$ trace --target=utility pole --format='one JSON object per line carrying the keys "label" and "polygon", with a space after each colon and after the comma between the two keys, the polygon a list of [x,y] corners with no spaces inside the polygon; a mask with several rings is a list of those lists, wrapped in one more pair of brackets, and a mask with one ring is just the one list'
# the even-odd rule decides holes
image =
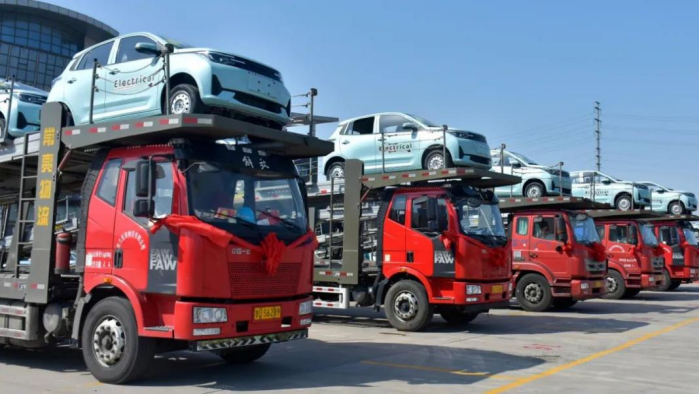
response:
{"label": "utility pole", "polygon": [[504,173],[504,149],[506,148],[506,144],[502,143],[501,142],[500,149],[500,165],[501,173]]}
{"label": "utility pole", "polygon": [[600,115],[600,102],[596,101],[595,104],[595,120],[596,128],[595,132],[596,138],[596,168],[598,172],[601,171],[601,154],[600,141],[601,133],[600,128],[601,124]]}

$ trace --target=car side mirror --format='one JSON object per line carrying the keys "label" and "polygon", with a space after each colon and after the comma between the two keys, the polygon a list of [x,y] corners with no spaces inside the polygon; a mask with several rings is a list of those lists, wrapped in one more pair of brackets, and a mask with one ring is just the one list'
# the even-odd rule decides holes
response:
{"label": "car side mirror", "polygon": [[408,123],[403,123],[402,128],[404,130],[409,130],[413,132],[417,132],[418,131],[418,127],[415,124],[407,122]]}
{"label": "car side mirror", "polygon": [[521,163],[517,162],[518,161],[513,161],[511,164],[512,167],[515,168],[520,168],[522,167]]}
{"label": "car side mirror", "polygon": [[135,44],[135,50],[140,53],[153,55],[154,56],[159,56],[162,52],[160,48],[158,48],[158,46],[153,43],[145,42],[140,42]]}
{"label": "car side mirror", "polygon": [[659,194],[661,194],[665,193],[665,190],[661,189],[657,189],[655,192]]}
{"label": "car side mirror", "polygon": [[611,181],[607,179],[605,179],[600,182],[605,185],[610,185],[611,183]]}
{"label": "car side mirror", "polygon": [[132,215],[135,217],[149,218],[153,216],[153,212],[151,212],[151,208],[149,207],[153,205],[149,203],[148,199],[137,199],[134,203]]}

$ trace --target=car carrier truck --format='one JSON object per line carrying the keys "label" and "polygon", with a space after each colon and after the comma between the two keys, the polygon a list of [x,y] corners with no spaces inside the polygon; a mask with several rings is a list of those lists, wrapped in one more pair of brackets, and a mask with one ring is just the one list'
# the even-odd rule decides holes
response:
{"label": "car carrier truck", "polygon": [[598,233],[607,250],[608,261],[607,284],[607,293],[604,297],[610,299],[632,298],[643,290],[656,290],[664,284],[663,273],[664,261],[662,257],[662,252],[654,232],[654,225],[648,220],[661,215],[649,210],[630,210],[626,211],[611,209],[605,210],[591,210],[587,213],[594,218]]}
{"label": "car carrier truck", "polygon": [[658,290],[663,291],[674,290],[684,283],[691,283],[699,279],[699,248],[695,232],[691,222],[699,220],[699,216],[685,214],[681,215],[667,215],[649,220],[655,225],[655,234],[663,251],[665,266],[663,271],[664,283]]}
{"label": "car carrier truck", "polygon": [[[119,122],[61,128],[64,112],[59,103],[48,103],[43,106],[40,133],[30,134],[0,147],[0,195],[15,195],[17,206],[12,241],[0,265],[0,344],[33,348],[65,344],[80,348],[90,372],[101,382],[123,383],[142,375],[157,349],[213,351],[229,362],[250,362],[264,355],[272,343],[304,338],[311,323],[313,252],[317,243],[307,224],[304,182],[298,177],[292,159],[327,155],[333,145],[315,138],[270,129],[215,115],[170,115]],[[61,195],[81,194],[77,237],[56,228],[57,202]],[[258,190],[273,185],[293,197],[282,202],[257,203]],[[259,141],[254,144],[222,144],[215,141],[247,137]],[[71,265],[71,252],[77,256]]]}
{"label": "car carrier truck", "polygon": [[552,306],[558,308],[568,308],[580,301],[601,297],[606,294],[607,258],[605,248],[601,243],[596,230],[594,220],[585,213],[585,209],[602,208],[608,205],[577,197],[544,197],[540,198],[517,198],[500,200],[500,208],[503,214],[509,214],[507,220],[513,264],[515,295],[521,307],[526,310],[540,312],[548,309]]}
{"label": "car carrier truck", "polygon": [[488,188],[519,183],[518,177],[473,168],[449,168],[364,175],[361,160],[346,160],[344,181],[331,178],[330,188],[309,192],[310,219],[317,229],[328,223],[324,249],[319,247],[314,270],[314,307],[348,309],[351,302],[360,307],[383,307],[391,325],[400,331],[418,331],[431,322],[434,313],[438,313],[450,324],[465,324],[489,309],[507,306],[512,293],[510,259],[507,250],[507,241],[495,195]]}

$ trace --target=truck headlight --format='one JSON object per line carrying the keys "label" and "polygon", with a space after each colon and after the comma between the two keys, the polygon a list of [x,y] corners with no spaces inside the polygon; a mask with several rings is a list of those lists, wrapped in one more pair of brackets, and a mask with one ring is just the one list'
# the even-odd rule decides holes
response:
{"label": "truck headlight", "polygon": [[481,286],[479,285],[467,285],[467,294],[469,295],[482,294]]}
{"label": "truck headlight", "polygon": [[589,283],[584,282],[582,283],[581,283],[580,287],[582,290],[586,290],[590,288],[590,287]]}
{"label": "truck headlight", "polygon": [[312,313],[312,301],[308,300],[310,301],[306,301],[299,304],[299,315],[307,315]]}
{"label": "truck headlight", "polygon": [[510,292],[510,294],[513,290],[513,286],[512,282],[509,282],[508,285],[508,292]]}
{"label": "truck headlight", "polygon": [[198,307],[194,307],[193,319],[194,323],[198,324],[211,323],[216,323],[227,322],[227,312],[225,308]]}

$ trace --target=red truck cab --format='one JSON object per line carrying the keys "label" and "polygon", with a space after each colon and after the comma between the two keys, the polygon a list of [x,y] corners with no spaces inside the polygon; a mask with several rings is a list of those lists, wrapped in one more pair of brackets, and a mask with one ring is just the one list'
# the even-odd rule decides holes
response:
{"label": "red truck cab", "polygon": [[664,283],[658,290],[664,291],[677,289],[683,283],[691,283],[699,279],[699,247],[696,236],[689,221],[693,221],[699,218],[692,215],[672,215],[653,221],[655,228],[655,233],[662,249],[665,266],[663,271]]}
{"label": "red truck cab", "polygon": [[[599,217],[595,219],[599,235],[607,250],[608,262],[608,271],[607,280],[608,292],[605,298],[612,299],[631,298],[643,290],[655,290],[663,285],[663,259],[659,256],[658,241],[654,233],[653,224],[641,219],[635,219],[630,216],[625,217]],[[615,215],[612,210],[611,215]]]}

